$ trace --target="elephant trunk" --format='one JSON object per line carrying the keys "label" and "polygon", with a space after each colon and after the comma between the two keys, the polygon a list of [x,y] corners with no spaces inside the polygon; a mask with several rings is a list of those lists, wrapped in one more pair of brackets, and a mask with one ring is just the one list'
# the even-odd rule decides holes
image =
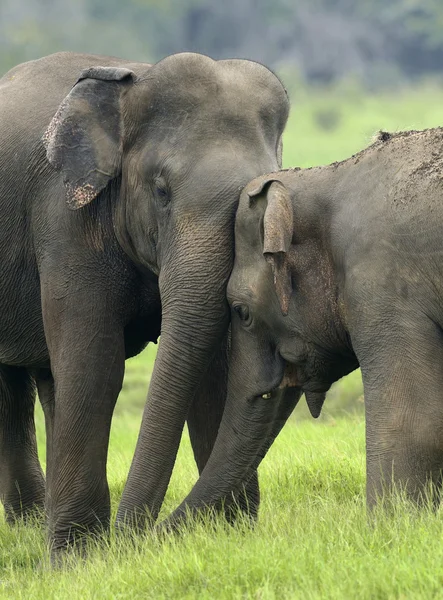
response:
{"label": "elephant trunk", "polygon": [[198,257],[182,250],[181,254],[189,263],[182,264],[175,256],[171,261],[174,266],[161,272],[159,278],[159,284],[162,301],[162,323],[161,336],[136,449],[117,515],[117,526],[128,525],[140,529],[153,522],[157,517],[170,479],[187,414],[196,391],[215,353],[219,350],[229,325],[229,312],[225,296],[225,289],[232,251],[221,248],[223,262],[218,258],[217,269],[211,262],[207,255]]}
{"label": "elephant trunk", "polygon": [[270,373],[264,374],[268,381],[274,380],[274,390],[269,393],[262,393],[271,388],[264,387],[259,395],[251,395],[250,389],[261,389],[260,372],[254,372],[254,365],[264,364],[251,358],[248,366],[242,362],[241,357],[248,356],[248,349],[242,348],[238,354],[235,349],[235,334],[233,334],[233,352],[231,358],[227,402],[218,434],[212,453],[199,479],[188,496],[166,521],[164,526],[174,528],[183,520],[188,512],[195,513],[204,508],[209,507],[219,510],[223,503],[231,503],[234,492],[239,491],[258,466],[298,402],[302,392],[299,388],[276,388],[282,378],[284,366],[276,359]]}

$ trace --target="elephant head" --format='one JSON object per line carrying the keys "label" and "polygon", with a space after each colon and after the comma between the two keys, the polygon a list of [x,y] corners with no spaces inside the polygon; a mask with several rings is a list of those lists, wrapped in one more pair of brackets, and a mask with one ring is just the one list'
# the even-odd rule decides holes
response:
{"label": "elephant head", "polygon": [[121,506],[120,517],[149,509],[153,517],[157,515],[171,473],[185,418],[197,386],[228,329],[230,313],[226,298],[226,285],[233,263],[234,217],[242,187],[252,178],[278,167],[281,159],[281,140],[289,109],[287,94],[278,78],[262,65],[246,60],[214,60],[198,54],[184,53],[169,57],[152,66],[96,67],[84,71],[52,120],[44,139],[50,164],[63,173],[69,209],[87,211],[100,200],[100,193],[110,185],[115,187],[112,210],[115,233],[122,248],[145,274],[157,276],[162,307],[161,339],[136,452]]}
{"label": "elephant head", "polygon": [[245,188],[241,197],[235,225],[235,260],[227,291],[232,311],[232,349],[230,364],[227,403],[213,452],[200,478],[188,497],[173,514],[170,523],[183,519],[186,512],[229,501],[231,490],[236,490],[257,467],[303,393],[313,417],[319,417],[326,392],[332,383],[358,366],[346,333],[338,299],[334,265],[323,225],[327,215],[319,209],[316,195],[319,190],[312,192],[303,181],[298,185],[298,171],[281,171],[255,180]]}

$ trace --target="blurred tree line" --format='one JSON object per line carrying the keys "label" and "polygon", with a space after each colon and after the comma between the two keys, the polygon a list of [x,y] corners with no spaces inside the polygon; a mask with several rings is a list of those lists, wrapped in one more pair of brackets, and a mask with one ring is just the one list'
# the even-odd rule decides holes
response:
{"label": "blurred tree line", "polygon": [[373,88],[428,74],[439,74],[443,63],[443,0],[124,0],[0,0],[0,68],[2,72],[17,63],[63,49],[114,55],[135,59],[154,61],[167,54],[186,50],[202,52],[216,58],[234,56],[255,59],[277,69],[287,67],[295,69],[309,82],[327,83],[351,76]]}

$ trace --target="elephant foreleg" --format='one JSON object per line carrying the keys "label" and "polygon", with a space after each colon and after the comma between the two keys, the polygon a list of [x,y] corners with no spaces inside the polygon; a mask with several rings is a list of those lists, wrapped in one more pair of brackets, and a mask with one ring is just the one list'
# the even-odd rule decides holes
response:
{"label": "elephant foreleg", "polygon": [[[106,530],[109,526],[110,512],[110,497],[106,474],[107,455],[112,414],[123,380],[125,354],[123,328],[107,305],[104,296],[88,288],[88,296],[77,293],[75,306],[90,307],[86,314],[72,307],[72,298],[57,300],[46,287],[43,294],[45,332],[51,359],[51,369],[54,380],[55,402],[45,410],[50,437],[49,446],[49,475],[47,487],[47,508],[50,542],[54,554],[74,542],[83,542],[84,533]],[[40,387],[46,387],[46,399],[51,397],[52,379],[40,380]],[[91,305],[91,297],[95,298],[95,304]]]}
{"label": "elephant foreleg", "polygon": [[404,491],[411,500],[421,504],[430,490],[439,491],[443,467],[443,343],[440,330],[433,322],[428,321],[415,329],[396,333],[395,340],[384,341],[378,351],[374,351],[371,356],[360,361],[365,389],[367,463],[367,505],[372,506],[382,497],[388,497],[394,487]]}

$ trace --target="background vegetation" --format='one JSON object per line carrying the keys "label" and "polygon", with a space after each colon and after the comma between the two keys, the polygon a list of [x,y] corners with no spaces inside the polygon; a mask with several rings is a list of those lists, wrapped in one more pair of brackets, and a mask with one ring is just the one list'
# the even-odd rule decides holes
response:
{"label": "background vegetation", "polygon": [[[89,559],[62,573],[47,570],[44,530],[39,524],[10,528],[0,519],[0,598],[84,598],[313,598],[443,598],[443,557],[441,512],[415,512],[400,499],[392,515],[378,514],[373,525],[366,520],[364,496],[364,406],[360,376],[357,371],[332,387],[319,421],[310,419],[303,399],[259,469],[263,501],[257,528],[199,525],[194,530],[161,543],[148,533],[143,538],[112,540],[91,549]],[[441,70],[443,55],[443,4],[438,0],[225,0],[63,0],[0,0],[0,72],[19,62],[65,48],[151,61],[178,50],[199,50],[215,57],[242,56],[263,61],[277,70],[291,94],[293,108],[284,141],[284,166],[308,166],[340,160],[365,147],[378,130],[418,129],[443,125],[443,92]],[[156,350],[154,345],[127,363],[124,388],[116,408],[111,437],[108,469],[114,513],[124,484],[135,445]],[[167,515],[183,498],[197,477],[186,430],[162,514]],[[37,406],[37,423],[41,459],[45,461],[43,418]]]}
{"label": "background vegetation", "polygon": [[438,0],[271,0],[132,0],[0,0],[0,70],[5,70],[14,64],[58,50],[72,49],[144,60],[156,60],[169,53],[186,50],[204,52],[216,58],[238,56],[258,60],[279,69],[288,64],[310,82],[328,83],[352,76],[368,88],[392,86],[405,79],[413,80],[426,74],[440,75],[443,61],[443,4]]}

